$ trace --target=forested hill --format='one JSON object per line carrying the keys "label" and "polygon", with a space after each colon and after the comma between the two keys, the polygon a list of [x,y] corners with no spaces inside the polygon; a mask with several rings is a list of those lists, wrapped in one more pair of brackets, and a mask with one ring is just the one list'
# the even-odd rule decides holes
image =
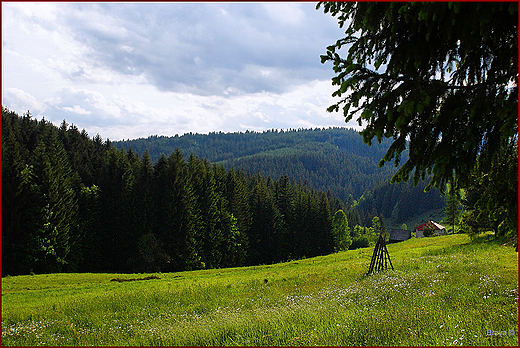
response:
{"label": "forested hill", "polygon": [[[146,150],[141,157],[133,150],[118,149],[99,135],[90,139],[87,133],[64,122],[58,127],[45,120],[37,121],[28,114],[20,116],[2,106],[2,275],[56,272],[115,272],[170,271],[263,264],[327,254],[334,251],[366,246],[377,237],[377,231],[385,229],[380,217],[402,218],[417,211],[420,201],[425,207],[433,208],[432,202],[407,191],[408,184],[392,186],[389,191],[387,183],[366,191],[349,209],[331,193],[309,187],[318,181],[304,183],[287,175],[275,177],[226,168],[222,165],[177,150],[152,162]],[[388,179],[391,167],[378,171],[375,159],[341,150],[348,145],[327,134],[344,131],[347,136],[356,132],[332,129],[300,132],[315,135],[315,141],[276,148],[275,141],[267,142],[263,152],[222,162],[229,166],[241,162],[271,167],[279,160],[279,173],[313,172],[312,178],[325,177],[323,183],[331,186],[335,182],[354,183],[368,187],[380,177]],[[284,137],[279,133],[266,132],[267,137]]]}
{"label": "forested hill", "polygon": [[163,153],[167,155],[178,148],[185,153],[192,153],[211,162],[219,162],[253,155],[268,151],[292,148],[297,148],[311,144],[324,144],[331,145],[336,148],[362,157],[367,157],[377,161],[385,154],[390,143],[386,142],[373,144],[368,151],[358,132],[352,129],[340,127],[327,128],[278,130],[269,130],[262,132],[254,132],[250,131],[230,133],[214,132],[207,134],[200,134],[188,133],[181,136],[177,135],[171,137],[154,135],[147,138],[142,138],[131,140],[116,141],[111,143],[117,147],[131,148],[141,155],[147,148],[152,162],[156,161]]}
{"label": "forested hill", "polygon": [[[131,150],[142,156],[147,149],[153,163],[163,154],[167,156],[178,148],[187,156],[192,153],[213,162],[223,164],[226,169],[234,168],[270,176],[275,179],[285,175],[294,181],[304,182],[321,191],[328,191],[353,208],[348,216],[351,225],[358,224],[369,227],[374,216],[383,216],[398,225],[428,211],[445,207],[445,201],[436,188],[424,194],[424,182],[415,187],[410,183],[390,184],[389,179],[397,169],[388,163],[380,169],[378,164],[388,149],[391,141],[375,142],[370,146],[364,143],[359,133],[351,129],[335,127],[326,129],[273,130],[262,132],[194,134],[177,135],[172,137],[154,136],[132,140],[112,142],[115,147]],[[406,159],[406,153],[402,158],[403,163]]]}
{"label": "forested hill", "polygon": [[[64,122],[58,127],[43,119],[37,122],[28,112],[22,117],[2,106],[2,275],[66,272],[172,272],[196,269],[232,267],[273,263],[326,254],[349,247],[350,236],[341,202],[306,185],[291,182],[287,176],[275,179],[231,170],[192,155],[186,158],[178,149],[153,163],[145,152],[141,157],[132,151],[118,150],[98,135],[91,140],[87,133]],[[332,214],[339,216],[337,224],[333,226]]]}
{"label": "forested hill", "polygon": [[306,182],[318,190],[330,191],[342,200],[349,202],[360,197],[366,190],[385,180],[395,172],[395,168],[389,164],[379,169],[378,162],[385,154],[390,142],[374,143],[370,147],[363,143],[362,138],[355,130],[337,127],[326,129],[305,129],[282,131],[274,130],[263,132],[193,134],[193,133],[173,137],[157,136],[132,140],[112,142],[115,147],[129,149],[142,156],[147,149],[153,163],[162,155],[168,155],[178,148],[186,155],[192,154],[210,161],[223,164],[225,168],[243,169],[253,174],[259,172],[277,179],[284,174],[296,181]]}

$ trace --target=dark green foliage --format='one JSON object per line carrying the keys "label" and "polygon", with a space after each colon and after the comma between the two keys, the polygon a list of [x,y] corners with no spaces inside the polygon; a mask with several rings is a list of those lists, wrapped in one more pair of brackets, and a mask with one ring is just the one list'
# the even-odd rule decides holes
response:
{"label": "dark green foliage", "polygon": [[249,237],[249,245],[251,250],[248,264],[266,264],[280,261],[281,240],[283,224],[282,216],[275,204],[274,198],[268,187],[267,179],[258,176],[255,178],[257,182],[254,186],[251,197],[251,208],[253,221]]}
{"label": "dark green foliage", "polygon": [[518,198],[517,194],[518,176],[518,142],[517,138],[508,143],[504,143],[489,163],[483,163],[479,161],[477,168],[485,166],[493,168],[487,175],[479,175],[475,172],[472,176],[470,184],[464,192],[464,196],[461,202],[465,210],[461,220],[461,230],[475,237],[482,231],[491,230],[495,231],[495,237],[506,236],[516,237],[518,229]]}
{"label": "dark green foliage", "polygon": [[377,161],[387,150],[389,143],[375,144],[368,152],[360,134],[353,130],[342,128],[331,128],[327,129],[299,129],[301,130],[234,133],[187,134],[173,137],[153,136],[143,139],[113,142],[117,148],[131,149],[142,155],[145,151],[149,151],[152,162],[156,162],[162,153],[168,154],[178,148],[185,154],[193,154],[201,158],[205,158],[214,163],[220,163],[227,169],[240,169],[253,174],[259,172],[264,175],[278,178],[285,175],[296,181],[304,182],[321,191],[329,190],[342,201],[348,200],[349,196],[358,197],[366,190],[378,182],[384,180],[396,171],[392,168],[378,168]]}
{"label": "dark green foliage", "polygon": [[[3,208],[2,215],[2,254],[10,256],[3,259],[2,268],[11,270],[12,274],[19,274],[26,273],[31,269],[31,265],[28,261],[26,247],[29,242],[29,226],[36,226],[40,215],[40,192],[35,180],[34,167],[27,162],[28,149],[21,146],[18,140],[21,136],[20,122],[17,115],[2,108],[2,204]],[[22,121],[29,117],[25,114]],[[11,207],[7,211],[6,207]]]}
{"label": "dark green foliage", "polygon": [[365,235],[361,235],[361,236],[356,237],[353,239],[349,249],[352,250],[358,249],[361,248],[366,248],[370,246],[370,244],[371,240],[369,236]]}
{"label": "dark green foliage", "polygon": [[398,183],[390,184],[389,180],[367,191],[360,197],[353,209],[355,211],[359,212],[361,220],[361,225],[369,225],[373,217],[381,215],[386,218],[391,218],[396,224],[401,223],[407,220],[411,217],[422,214],[433,209],[443,208],[445,205],[445,199],[435,188],[428,192],[424,192],[426,182],[420,182],[416,187],[411,183]]}
{"label": "dark green foliage", "polygon": [[[501,143],[500,147],[490,159],[480,158],[473,177],[478,185],[484,189],[480,198],[473,207],[478,211],[480,220],[488,220],[492,225],[495,232],[495,237],[504,236],[517,236],[518,226],[518,138],[514,137],[509,141]],[[488,174],[486,175],[475,175],[480,171]]]}
{"label": "dark green foliage", "polygon": [[232,245],[229,246],[233,248],[232,254],[235,265],[242,266],[246,263],[247,252],[249,248],[248,236],[250,232],[252,221],[252,215],[249,203],[248,179],[242,172],[237,173],[232,168],[227,174],[225,184],[225,192],[222,193],[227,204],[227,210],[231,215],[230,219],[238,231],[233,236]]}
{"label": "dark green foliage", "polygon": [[478,200],[467,207],[464,225],[471,235],[482,229],[492,228],[497,235],[517,235],[518,217],[518,8],[518,2],[468,2],[456,3],[442,2],[430,3],[408,2],[320,2],[317,6],[338,19],[339,27],[346,25],[346,36],[327,48],[327,53],[321,57],[323,63],[330,61],[336,74],[331,83],[339,88],[332,94],[343,99],[328,108],[330,112],[342,110],[347,121],[355,117],[367,125],[361,132],[366,143],[371,144],[374,137],[380,142],[385,138],[394,139],[379,165],[393,160],[397,167],[401,161],[401,154],[408,148],[407,158],[392,178],[392,182],[407,181],[411,175],[416,185],[420,180],[429,180],[426,190],[436,186],[443,192],[449,182],[453,193],[461,189],[480,191]]}
{"label": "dark green foliage", "polygon": [[142,236],[141,236],[137,244],[137,253],[131,263],[133,270],[146,273],[159,272],[166,267],[164,266],[169,263],[171,259],[164,251],[164,246],[160,239],[153,233],[148,233]]}
{"label": "dark green foliage", "polygon": [[339,210],[334,214],[333,221],[333,228],[335,243],[335,251],[348,250],[351,244],[352,244],[352,240],[350,236],[350,229],[348,225],[347,217],[343,210]]}
{"label": "dark green foliage", "polygon": [[[350,225],[370,225],[372,217],[381,215],[400,223],[432,209],[443,208],[444,199],[437,189],[424,193],[425,184],[420,183],[417,187],[404,183],[392,186],[388,178],[396,171],[390,167],[378,168],[377,162],[390,146],[388,141],[367,148],[359,134],[354,130],[342,128],[323,129],[234,133],[186,134],[182,136],[168,137],[152,136],[146,139],[142,139],[114,142],[116,147],[132,149],[141,154],[152,149],[157,159],[160,153],[170,153],[177,145],[185,154],[190,153],[219,163],[229,170],[235,169],[251,173],[258,173],[275,178],[286,177],[298,182],[305,183],[318,190],[326,192],[332,211],[344,210]],[[228,204],[234,204],[228,197]],[[241,224],[241,218],[235,214]]]}
{"label": "dark green foliage", "polygon": [[424,237],[431,237],[436,236],[435,230],[435,226],[429,224],[425,226],[424,225],[423,232]]}
{"label": "dark green foliage", "polygon": [[350,246],[350,250],[367,247],[375,245],[380,233],[384,233],[383,234],[387,233],[383,217],[374,216],[371,220],[371,227],[363,227],[359,225],[355,225],[351,233],[352,239],[352,243]]}
{"label": "dark green foliage", "polygon": [[[331,81],[339,88],[332,96],[345,97],[330,107],[328,111],[338,111],[341,107],[347,120],[359,114],[359,122],[363,121],[368,123],[362,133],[365,141],[370,144],[373,138],[393,137],[394,141],[380,163],[394,159],[397,164],[409,138],[409,158],[393,177],[395,181],[406,180],[413,173],[415,183],[432,173],[429,186],[443,187],[450,181],[455,189],[466,186],[478,156],[491,157],[503,140],[517,135],[518,87],[518,4],[498,2],[478,3],[409,3],[326,2],[318,4],[318,8],[323,5],[325,12],[337,17],[340,26],[347,25],[346,36],[327,48],[327,54],[322,56],[322,62],[331,61],[336,75]],[[348,46],[345,59],[340,56],[340,48]]]}
{"label": "dark green foliage", "polygon": [[[4,262],[2,267],[11,269],[12,274],[22,274],[30,272],[58,272],[67,270],[70,248],[79,240],[77,195],[74,189],[78,187],[79,178],[71,169],[62,143],[58,140],[56,128],[50,127],[45,120],[38,122],[32,119],[29,113],[20,118],[15,114],[2,108],[2,153],[3,157],[2,170],[2,190],[3,210],[2,229]],[[27,140],[27,144],[22,143],[23,138]]]}
{"label": "dark green foliage", "polygon": [[343,205],[333,196],[292,181],[286,176],[275,179],[258,174],[252,176],[241,171],[227,170],[220,164],[212,164],[193,155],[187,159],[178,148],[168,156],[163,155],[153,164],[147,151],[140,156],[132,150],[117,149],[98,135],[91,140],[84,131],[80,133],[75,126],[63,122],[59,128],[45,121],[36,122],[28,113],[22,117],[2,108],[2,193],[3,275],[54,272],[164,272],[273,263],[297,258],[328,254],[335,249],[329,195],[337,207]]}
{"label": "dark green foliage", "polygon": [[63,145],[59,142],[55,133],[51,133],[47,139],[42,139],[35,151],[35,177],[42,180],[35,180],[42,192],[43,207],[41,224],[37,235],[34,236],[39,245],[40,253],[37,257],[41,263],[36,267],[35,272],[59,272],[63,270],[71,245],[77,237],[77,212],[78,208],[76,194],[73,188],[78,180],[77,174],[73,172],[69,164]]}
{"label": "dark green foliage", "polygon": [[456,225],[458,225],[461,212],[461,208],[460,199],[457,194],[450,194],[446,200],[446,206],[444,212],[446,216],[445,220],[448,225],[452,227],[452,233],[456,233]]}

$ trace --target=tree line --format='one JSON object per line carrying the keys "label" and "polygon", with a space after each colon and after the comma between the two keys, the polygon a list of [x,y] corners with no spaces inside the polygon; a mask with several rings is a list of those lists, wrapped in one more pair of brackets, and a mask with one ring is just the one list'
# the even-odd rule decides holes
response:
{"label": "tree line", "polygon": [[343,201],[347,201],[350,195],[356,198],[362,195],[365,191],[394,173],[395,169],[390,166],[379,168],[377,162],[387,149],[389,143],[376,144],[368,150],[358,132],[352,129],[336,127],[330,128],[275,130],[260,132],[248,132],[196,134],[191,133],[172,137],[160,136],[112,142],[118,148],[131,149],[141,155],[148,150],[153,164],[163,154],[168,154],[179,148],[184,153],[192,153],[213,163],[223,164],[226,169],[239,168],[252,173],[258,172],[275,178],[285,174],[296,180],[305,181],[316,189],[324,191],[329,190]]}
{"label": "tree line", "polygon": [[171,153],[177,146],[185,153],[193,153],[199,156],[221,164],[227,169],[240,169],[250,173],[259,173],[276,178],[286,175],[295,180],[303,182],[318,190],[328,192],[345,203],[349,225],[370,226],[373,216],[388,218],[399,225],[430,210],[444,208],[445,199],[436,188],[424,193],[426,183],[420,183],[415,187],[410,183],[391,184],[389,178],[398,170],[392,166],[379,167],[378,162],[388,149],[389,140],[367,147],[359,133],[352,129],[335,127],[331,128],[276,130],[261,132],[248,132],[197,134],[191,133],[172,137],[160,136],[113,142],[117,148],[131,149],[140,155],[148,150],[153,163],[164,153]]}
{"label": "tree line", "polygon": [[37,121],[28,113],[22,116],[2,107],[2,275],[57,272],[164,272],[264,264],[321,255],[348,248],[349,231],[342,222],[333,224],[333,212],[346,209],[341,201],[333,196],[282,176],[276,179],[259,174],[251,175],[240,170],[228,169],[193,155],[187,156],[177,149],[168,156],[163,154],[154,164],[146,151],[141,157],[131,150],[116,149],[109,140],[103,141],[99,134],[91,139],[85,131],[64,122],[58,128],[44,119]]}
{"label": "tree line", "polygon": [[367,157],[375,161],[385,154],[390,142],[384,142],[375,145],[368,151],[357,131],[343,127],[330,127],[309,129],[304,128],[283,130],[284,129],[273,129],[260,132],[252,131],[226,133],[222,132],[212,132],[208,134],[188,133],[182,135],[168,136],[153,135],[143,138],[114,141],[113,145],[119,148],[131,148],[136,152],[142,154],[147,149],[153,163],[164,153],[172,153],[177,147],[186,153],[192,153],[213,163],[245,157],[280,149],[299,148],[313,146],[333,145],[333,147],[350,152],[358,156]]}
{"label": "tree line", "polygon": [[[367,191],[357,200],[351,206],[353,216],[359,216],[359,225],[365,226],[369,225],[374,216],[380,216],[391,220],[398,225],[407,221],[412,217],[423,214],[432,210],[444,209],[446,205],[446,197],[440,194],[437,189],[432,189],[427,192],[424,192],[427,182],[423,181],[414,186],[412,182],[390,183],[390,179],[378,184],[373,188]],[[413,229],[415,226],[409,226]]]}

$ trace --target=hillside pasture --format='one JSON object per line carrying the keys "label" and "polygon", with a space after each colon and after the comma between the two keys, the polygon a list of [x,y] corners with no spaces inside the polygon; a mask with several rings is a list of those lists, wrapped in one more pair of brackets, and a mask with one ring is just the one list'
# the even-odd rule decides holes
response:
{"label": "hillside pasture", "polygon": [[[472,243],[466,235],[450,235],[438,237],[415,239],[387,246],[395,269],[365,277],[373,248],[346,251],[325,256],[271,265],[174,273],[136,274],[50,274],[2,278],[2,346],[70,346],[74,345],[149,346],[175,345],[216,346],[257,346],[261,345],[290,346],[333,345],[348,346],[476,345],[518,346],[518,255],[513,248],[485,234]],[[134,279],[139,281],[118,282],[111,279]]]}

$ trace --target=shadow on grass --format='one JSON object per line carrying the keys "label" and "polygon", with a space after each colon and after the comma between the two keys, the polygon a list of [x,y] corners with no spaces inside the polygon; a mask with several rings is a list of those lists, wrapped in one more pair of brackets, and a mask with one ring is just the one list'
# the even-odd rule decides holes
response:
{"label": "shadow on grass", "polygon": [[[510,237],[497,237],[491,232],[487,232],[479,235],[479,236],[468,242],[456,245],[453,245],[425,251],[421,256],[433,256],[456,253],[467,253],[479,251],[482,251],[491,247],[500,247],[509,242],[510,242]],[[514,247],[512,243],[508,243],[509,247]],[[435,238],[434,236],[429,238]]]}

